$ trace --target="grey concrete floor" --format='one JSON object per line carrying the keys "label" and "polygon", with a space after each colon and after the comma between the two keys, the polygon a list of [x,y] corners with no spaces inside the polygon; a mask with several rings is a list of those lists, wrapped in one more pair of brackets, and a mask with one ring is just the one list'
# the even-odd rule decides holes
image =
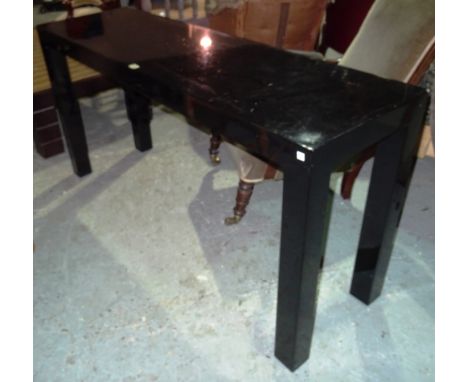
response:
{"label": "grey concrete floor", "polygon": [[[187,125],[183,118],[155,107],[152,128],[154,148],[146,153],[135,152],[120,90],[113,90],[80,101],[89,142],[93,173],[83,178],[74,176],[66,153],[46,160],[34,154],[34,378],[38,381],[368,381],[434,381],[434,160],[428,158],[418,161],[382,296],[370,306],[364,305],[348,293],[364,203],[372,162],[367,164],[358,180],[351,202],[344,202],[337,194],[334,201],[324,269],[322,275],[314,337],[309,361],[293,374],[273,357],[282,182],[266,182],[257,186],[245,219],[237,226],[225,227],[222,220],[232,208],[237,182],[236,172],[226,149],[222,148],[222,164],[214,169],[207,159],[208,136]],[[337,190],[341,179],[333,177],[332,186]]]}

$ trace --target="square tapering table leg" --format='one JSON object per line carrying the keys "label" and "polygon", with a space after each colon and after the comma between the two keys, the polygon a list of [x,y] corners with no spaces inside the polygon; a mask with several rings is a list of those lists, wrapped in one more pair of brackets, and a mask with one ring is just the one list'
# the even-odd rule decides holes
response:
{"label": "square tapering table leg", "polygon": [[329,208],[329,187],[330,171],[321,168],[311,169],[296,168],[284,171],[283,201],[279,275],[275,348],[275,356],[286,366],[293,371],[303,364],[309,357],[316,309],[317,288],[321,257],[325,247]]}
{"label": "square tapering table leg", "polygon": [[380,294],[383,286],[391,255],[396,234],[409,186],[416,160],[417,151],[427,106],[427,102],[422,102],[408,111],[402,125],[398,131],[380,143],[377,147],[369,188],[360,238],[350,293],[366,304],[373,302]]}
{"label": "square tapering table leg", "polygon": [[143,96],[128,89],[125,89],[125,100],[128,117],[131,122],[135,145],[138,150],[143,152],[152,148],[152,140],[150,126],[153,114],[152,113],[152,105],[150,99]]}
{"label": "square tapering table leg", "polygon": [[88,154],[88,148],[79,103],[74,93],[69,71],[65,55],[58,51],[43,45],[42,48],[55,100],[55,104],[58,112],[69,155],[72,163],[73,169],[76,175],[83,176],[92,172],[91,166]]}

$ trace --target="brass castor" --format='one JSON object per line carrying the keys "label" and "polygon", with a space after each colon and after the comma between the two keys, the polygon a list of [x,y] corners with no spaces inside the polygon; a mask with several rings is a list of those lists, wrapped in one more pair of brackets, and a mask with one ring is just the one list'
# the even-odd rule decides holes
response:
{"label": "brass castor", "polygon": [[209,152],[211,163],[214,165],[218,165],[221,161],[219,155],[219,149],[221,142],[222,141],[220,136],[218,135],[212,135],[211,139],[210,140],[210,145]]}
{"label": "brass castor", "polygon": [[233,225],[239,223],[242,218],[242,216],[236,215],[230,217],[226,217],[224,221],[225,225],[230,226],[228,225]]}
{"label": "brass castor", "polygon": [[219,153],[214,153],[216,154],[210,154],[210,159],[212,164],[214,165],[218,165],[221,161],[220,156],[219,158]]}

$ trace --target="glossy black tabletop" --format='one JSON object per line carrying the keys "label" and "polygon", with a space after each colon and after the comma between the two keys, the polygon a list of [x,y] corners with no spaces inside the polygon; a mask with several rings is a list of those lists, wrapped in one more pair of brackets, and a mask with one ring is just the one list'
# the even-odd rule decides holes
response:
{"label": "glossy black tabletop", "polygon": [[67,54],[106,74],[134,76],[134,81],[139,82],[143,92],[153,93],[152,82],[177,84],[186,96],[201,100],[215,110],[243,123],[256,127],[294,143],[307,150],[315,150],[331,141],[352,131],[372,119],[396,109],[420,95],[422,89],[320,61],[314,60],[250,41],[233,37],[208,29],[126,8],[60,22],[45,24],[38,27],[45,40],[59,41],[67,47]]}

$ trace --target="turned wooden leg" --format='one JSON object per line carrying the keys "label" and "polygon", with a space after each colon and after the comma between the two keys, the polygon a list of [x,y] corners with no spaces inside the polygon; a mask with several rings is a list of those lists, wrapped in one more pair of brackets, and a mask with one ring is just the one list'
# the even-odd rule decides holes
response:
{"label": "turned wooden leg", "polygon": [[225,218],[225,224],[230,225],[238,223],[246,213],[246,208],[249,203],[254,187],[254,183],[248,183],[241,180],[240,179],[236,199],[236,204],[233,210],[234,212],[234,216]]}
{"label": "turned wooden leg", "polygon": [[210,141],[210,145],[209,152],[211,161],[214,165],[218,165],[220,163],[219,150],[220,145],[222,140],[221,141],[221,136],[213,134],[211,137]]}

